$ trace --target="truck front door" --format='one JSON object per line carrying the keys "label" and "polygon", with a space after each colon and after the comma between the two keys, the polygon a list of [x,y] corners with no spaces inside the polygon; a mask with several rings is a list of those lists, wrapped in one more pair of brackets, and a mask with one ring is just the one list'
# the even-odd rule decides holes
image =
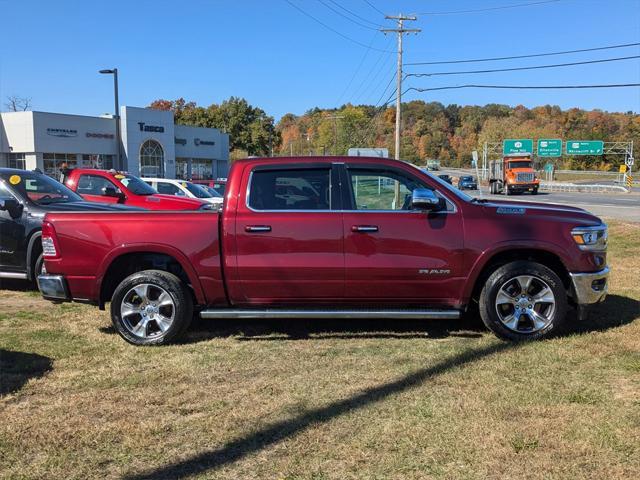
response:
{"label": "truck front door", "polygon": [[240,189],[235,222],[234,253],[226,253],[235,259],[235,265],[227,264],[226,273],[230,298],[237,304],[293,304],[311,301],[332,303],[343,299],[344,291],[344,261],[342,223],[342,215],[337,204],[340,200],[336,179],[337,174],[329,163],[285,165],[256,165],[250,172],[246,172]]}
{"label": "truck front door", "polygon": [[[346,164],[343,176],[347,194],[345,211],[343,215],[345,246],[345,294],[348,301],[371,303],[377,301],[402,305],[452,303],[458,296],[463,283],[463,228],[462,217],[451,200],[447,199],[444,186],[440,190],[435,179],[432,185],[406,171],[390,167],[380,167],[357,164]],[[437,195],[445,199],[447,209],[434,213],[410,210],[411,192],[416,188],[434,188]]]}

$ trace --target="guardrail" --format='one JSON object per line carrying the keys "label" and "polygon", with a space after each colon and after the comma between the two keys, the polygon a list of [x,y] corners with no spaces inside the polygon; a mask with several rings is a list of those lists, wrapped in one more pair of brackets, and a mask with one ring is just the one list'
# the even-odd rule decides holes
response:
{"label": "guardrail", "polygon": [[542,181],[540,184],[540,190],[560,192],[575,192],[598,193],[619,192],[626,193],[630,192],[627,188],[615,185],[590,185],[576,184],[564,182],[548,182]]}

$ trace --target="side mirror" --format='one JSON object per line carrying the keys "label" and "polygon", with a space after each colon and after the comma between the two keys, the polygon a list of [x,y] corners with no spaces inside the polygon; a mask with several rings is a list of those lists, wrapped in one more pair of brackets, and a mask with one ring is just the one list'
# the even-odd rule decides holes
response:
{"label": "side mirror", "polygon": [[440,198],[432,190],[423,188],[418,188],[413,190],[411,200],[411,209],[416,210],[437,211],[442,208],[442,203]]}
{"label": "side mirror", "polygon": [[120,201],[123,201],[125,197],[123,193],[118,189],[114,187],[110,186],[109,186],[102,188],[102,195],[108,197],[117,198],[119,202]]}
{"label": "side mirror", "polygon": [[0,211],[7,211],[11,217],[15,219],[20,217],[23,212],[23,205],[15,199],[11,197],[0,198]]}

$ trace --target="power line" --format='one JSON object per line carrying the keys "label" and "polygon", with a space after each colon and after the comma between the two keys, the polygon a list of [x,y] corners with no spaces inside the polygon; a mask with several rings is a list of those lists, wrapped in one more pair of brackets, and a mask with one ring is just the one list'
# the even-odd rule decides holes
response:
{"label": "power line", "polygon": [[451,15],[455,14],[476,13],[499,10],[508,9],[531,6],[539,5],[543,4],[556,3],[563,0],[543,0],[539,1],[533,2],[514,4],[502,6],[477,9],[462,10],[452,11],[428,12],[422,12],[417,15]]}
{"label": "power line", "polygon": [[336,30],[307,12],[302,9],[289,0],[285,0],[289,5],[297,10],[304,15],[310,18],[330,31],[349,41],[362,47],[370,49],[376,51],[387,53],[394,53],[396,52],[384,50],[371,47],[359,41],[345,35],[337,30]]}
{"label": "power line", "polygon": [[406,65],[433,65],[446,64],[469,63],[495,61],[507,60],[538,57],[562,55],[576,53],[598,51],[611,49],[624,48],[640,45],[640,41],[636,43],[631,43],[615,45],[584,49],[580,49],[555,52],[530,54],[524,55],[486,58],[472,59],[425,62],[418,62],[406,63]]}
{"label": "power line", "polygon": [[453,86],[423,88],[409,87],[404,93],[411,91],[422,92],[444,90],[470,88],[497,89],[581,89],[604,88],[638,87],[639,87],[640,83],[628,83],[626,84],[607,84],[585,85],[570,85],[548,86],[532,86],[510,85],[484,85],[472,84]]}
{"label": "power line", "polygon": [[344,11],[348,13],[354,17],[359,19],[376,27],[383,27],[383,25],[373,22],[362,16],[341,5],[337,2],[334,0],[327,0],[338,7]]}
{"label": "power line", "polygon": [[[352,76],[347,85],[341,94],[336,103],[339,104],[342,99],[345,95],[351,86],[353,82],[363,65],[371,49],[367,49]],[[370,47],[375,39],[377,32],[373,36],[368,47]]]}
{"label": "power line", "polygon": [[365,28],[373,30],[377,30],[377,28],[366,25],[344,14],[330,5],[324,2],[326,1],[323,0],[318,0],[319,4],[320,3],[338,15],[363,28]]}
{"label": "power line", "polygon": [[373,9],[382,15],[386,15],[385,13],[376,7],[371,3],[367,0],[364,0],[365,4],[366,3]]}
{"label": "power line", "polygon": [[478,74],[515,71],[530,70],[552,68],[564,67],[581,65],[602,63],[635,59],[640,58],[640,55],[621,57],[587,61],[566,63],[534,66],[518,67],[498,69],[464,71],[444,72],[422,73],[410,73],[405,76],[407,77],[421,77],[442,76],[468,74]]}

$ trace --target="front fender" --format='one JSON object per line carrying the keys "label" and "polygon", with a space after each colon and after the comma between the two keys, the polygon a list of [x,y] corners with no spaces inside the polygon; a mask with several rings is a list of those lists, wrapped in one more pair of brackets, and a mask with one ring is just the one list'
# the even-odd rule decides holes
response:
{"label": "front fender", "polygon": [[482,252],[475,260],[472,265],[464,288],[462,302],[465,304],[469,302],[475,286],[481,274],[485,268],[497,255],[511,251],[523,250],[538,251],[553,255],[559,258],[566,269],[570,261],[565,250],[555,243],[537,240],[524,240],[498,242]]}

